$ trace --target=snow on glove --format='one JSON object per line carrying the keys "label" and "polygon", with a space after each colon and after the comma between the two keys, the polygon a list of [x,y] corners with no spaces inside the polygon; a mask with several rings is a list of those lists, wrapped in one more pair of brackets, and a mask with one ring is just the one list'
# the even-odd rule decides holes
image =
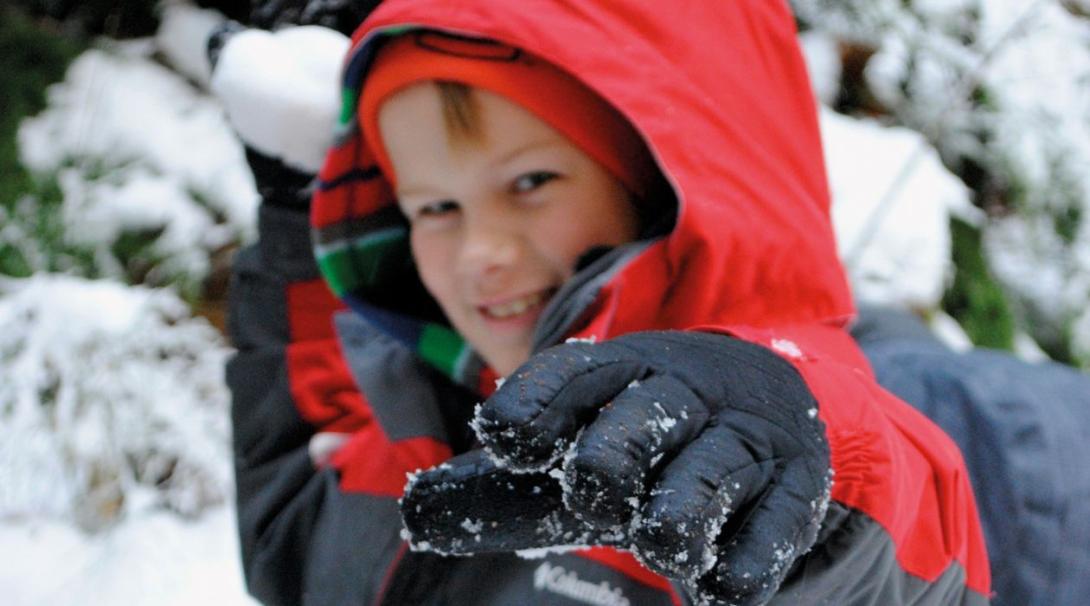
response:
{"label": "snow on glove", "polygon": [[[682,580],[700,601],[761,604],[775,593],[794,560],[812,546],[823,518],[831,484],[829,452],[822,422],[817,417],[817,404],[797,371],[779,356],[758,345],[717,334],[692,332],[648,332],[626,335],[600,344],[570,343],[545,350],[520,367],[480,409],[475,421],[481,443],[503,469],[487,468],[493,485],[529,472],[535,478],[558,479],[564,513],[554,513],[556,505],[526,493],[505,498],[505,512],[524,507],[542,517],[551,512],[568,533],[581,521],[588,537],[608,537],[602,544],[626,546],[657,571]],[[414,514],[454,507],[464,511],[489,511],[497,495],[479,491],[480,476],[468,471],[454,483],[440,470],[423,473],[408,487],[402,510],[411,537],[441,551],[460,553],[475,537],[452,518],[426,520]],[[488,538],[490,550],[544,547],[567,542],[567,537],[522,531],[505,535]],[[405,503],[421,509],[407,512]]]}

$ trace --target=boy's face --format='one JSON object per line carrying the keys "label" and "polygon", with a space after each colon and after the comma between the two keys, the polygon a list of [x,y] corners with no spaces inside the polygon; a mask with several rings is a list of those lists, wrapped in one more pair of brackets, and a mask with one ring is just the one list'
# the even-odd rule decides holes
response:
{"label": "boy's face", "polygon": [[545,122],[505,98],[477,88],[472,93],[480,121],[480,136],[450,138],[436,84],[423,82],[399,92],[382,105],[379,114],[379,130],[396,177],[398,203],[410,222],[412,252],[424,284],[457,330],[496,371],[506,376],[528,359],[534,326],[547,303],[573,274],[578,257],[597,245],[615,246],[636,239],[638,225],[636,213],[623,186],[612,175]]}

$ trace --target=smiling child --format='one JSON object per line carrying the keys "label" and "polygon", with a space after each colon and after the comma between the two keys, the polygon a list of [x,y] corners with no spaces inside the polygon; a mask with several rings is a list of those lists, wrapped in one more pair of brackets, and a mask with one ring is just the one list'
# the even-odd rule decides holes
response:
{"label": "smiling child", "polygon": [[[343,128],[321,171],[311,210],[317,265],[345,311],[306,270],[280,281],[288,339],[282,354],[263,357],[245,346],[234,364],[240,519],[250,587],[262,600],[312,603],[661,604],[719,602],[983,604],[988,600],[987,562],[971,490],[957,449],[935,426],[879,387],[843,327],[854,312],[834,243],[816,113],[790,13],[781,1],[685,2],[676,7],[636,1],[520,3],[494,1],[388,0],[361,26],[345,64]],[[281,358],[285,383],[258,394],[243,379]],[[260,309],[259,289],[242,281],[240,309]],[[241,273],[267,275],[260,260],[244,256]],[[267,215],[263,239],[293,220]],[[544,560],[516,557],[527,549]]]}

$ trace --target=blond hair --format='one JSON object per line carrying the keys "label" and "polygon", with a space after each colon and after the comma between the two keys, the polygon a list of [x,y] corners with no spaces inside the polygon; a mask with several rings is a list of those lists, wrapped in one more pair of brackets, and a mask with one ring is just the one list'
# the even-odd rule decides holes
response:
{"label": "blond hair", "polygon": [[459,82],[449,81],[437,81],[438,90],[444,123],[448,137],[454,142],[463,143],[478,142],[483,138],[484,134],[478,106],[471,87]]}

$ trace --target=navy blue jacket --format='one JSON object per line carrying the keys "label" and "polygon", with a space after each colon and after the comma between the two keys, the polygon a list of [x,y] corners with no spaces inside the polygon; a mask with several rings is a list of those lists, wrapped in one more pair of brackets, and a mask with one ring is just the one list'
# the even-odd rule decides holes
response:
{"label": "navy blue jacket", "polygon": [[881,385],[918,409],[946,431],[960,447],[970,472],[990,557],[995,605],[1084,604],[1090,597],[1090,376],[1056,363],[1029,364],[1003,352],[979,349],[959,354],[942,345],[915,316],[889,310],[863,309],[853,333],[870,361]]}

